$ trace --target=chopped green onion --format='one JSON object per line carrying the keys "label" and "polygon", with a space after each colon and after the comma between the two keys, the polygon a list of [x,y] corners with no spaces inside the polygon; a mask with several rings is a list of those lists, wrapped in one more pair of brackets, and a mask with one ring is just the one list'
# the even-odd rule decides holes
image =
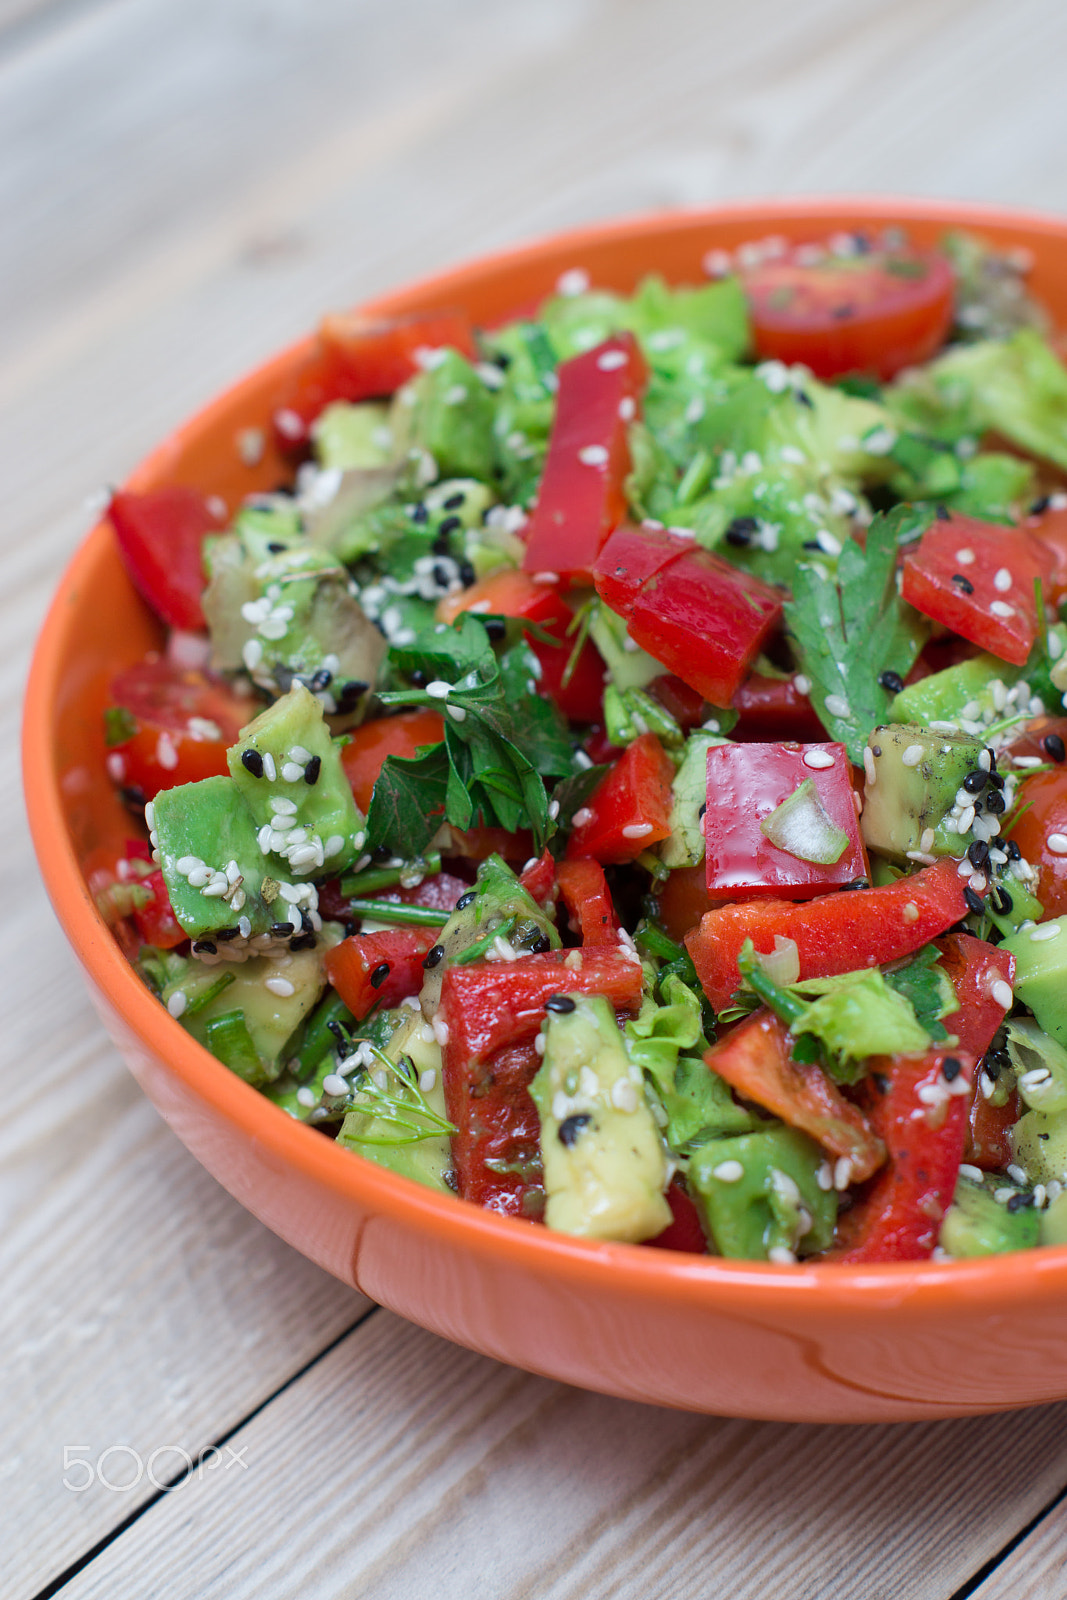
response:
{"label": "chopped green onion", "polygon": [[427,855],[406,860],[398,867],[387,866],[367,868],[361,872],[343,877],[341,881],[341,893],[347,896],[367,895],[402,884],[404,879],[418,875],[424,878],[438,874],[441,870],[441,857],[439,853],[428,853]]}
{"label": "chopped green onion", "polygon": [[354,898],[349,901],[349,911],[354,915],[402,925],[436,927],[444,925],[449,919],[450,912],[437,908],[370,899]]}

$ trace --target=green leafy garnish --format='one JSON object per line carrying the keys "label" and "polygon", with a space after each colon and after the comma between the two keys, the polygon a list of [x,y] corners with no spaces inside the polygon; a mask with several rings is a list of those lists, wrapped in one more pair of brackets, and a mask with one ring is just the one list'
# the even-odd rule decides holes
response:
{"label": "green leafy garnish", "polygon": [[917,1019],[935,1041],[947,1037],[948,1031],[939,1020],[960,1008],[947,974],[937,965],[941,954],[935,945],[929,944],[920,949],[905,965],[885,971],[885,981],[908,1001],[915,1013]]}
{"label": "green leafy garnish", "polygon": [[798,656],[800,671],[812,681],[811,699],[821,720],[833,738],[844,744],[852,761],[859,765],[870,727],[887,721],[892,694],[878,681],[888,670],[906,677],[926,637],[926,622],[897,593],[895,580],[898,546],[923,533],[934,515],[905,505],[874,519],[868,530],[865,551],[851,538],[845,544],[838,560],[836,581],[812,565],[800,565],[795,573],[793,599],[785,604],[786,621]]}
{"label": "green leafy garnish", "polygon": [[[452,1135],[458,1131],[453,1124],[430,1105],[420,1087],[418,1073],[409,1057],[401,1056],[399,1063],[393,1061],[378,1047],[371,1045],[375,1066],[358,1069],[352,1080],[352,1097],[343,1135],[346,1143],[385,1146],[408,1145],[428,1138]],[[369,1126],[356,1131],[350,1124],[353,1112],[362,1113],[373,1120]]]}

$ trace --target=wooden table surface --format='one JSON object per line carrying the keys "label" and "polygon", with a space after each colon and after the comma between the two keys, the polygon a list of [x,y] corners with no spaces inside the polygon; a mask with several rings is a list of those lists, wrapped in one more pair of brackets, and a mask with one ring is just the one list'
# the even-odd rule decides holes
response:
{"label": "wooden table surface", "polygon": [[[87,502],[218,387],[334,307],[494,246],[596,217],[751,194],[871,190],[983,199],[1067,211],[1067,10],[1059,0],[227,0],[0,0],[0,442],[7,507],[0,536],[6,888],[0,911],[0,965],[10,1005],[0,1091],[0,1589],[3,1600],[374,1596],[407,1600],[703,1596],[1013,1600],[1067,1595],[1067,1407],[965,1421],[846,1429],[706,1419],[588,1395],[475,1357],[408,1325],[323,1274],[258,1225],[194,1162],[139,1093],[98,1024],[39,884],[22,814],[14,749],[28,651],[61,567],[92,519]],[[174,1489],[160,1492],[189,1458],[201,1464]]]}

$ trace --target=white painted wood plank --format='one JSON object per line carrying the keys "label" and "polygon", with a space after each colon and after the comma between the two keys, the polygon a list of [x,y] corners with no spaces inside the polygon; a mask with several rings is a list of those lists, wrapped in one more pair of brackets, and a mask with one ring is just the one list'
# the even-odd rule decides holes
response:
{"label": "white painted wood plank", "polygon": [[763,1424],[694,1417],[595,1396],[520,1374],[446,1345],[380,1311],[230,1442],[245,1464],[191,1481],[156,1504],[69,1586],[68,1600],[128,1600],[146,1572],[168,1572],[168,1600],[322,1600],[339,1595],[389,1600],[518,1600],[676,1600],[679,1595],[730,1595],[732,1600],[855,1600],[856,1595],[945,1600],[1067,1477],[1064,1406],[974,1421],[849,1429]]}

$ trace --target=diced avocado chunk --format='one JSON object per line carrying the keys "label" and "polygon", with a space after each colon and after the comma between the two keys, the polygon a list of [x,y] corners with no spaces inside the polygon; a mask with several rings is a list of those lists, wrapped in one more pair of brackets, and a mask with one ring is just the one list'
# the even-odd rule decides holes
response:
{"label": "diced avocado chunk", "polygon": [[345,471],[353,469],[367,470],[385,466],[396,457],[396,446],[389,424],[389,407],[386,403],[370,401],[355,404],[339,400],[325,407],[313,424],[312,435],[317,458],[323,467]]}
{"label": "diced avocado chunk", "polygon": [[543,1063],[529,1089],[541,1119],[541,1145],[546,1196],[545,1222],[551,1229],[590,1238],[637,1242],[657,1235],[671,1222],[671,1211],[664,1194],[668,1180],[666,1149],[645,1098],[641,1070],[631,1063],[609,1002],[603,996],[567,995],[570,1010],[548,1010]]}
{"label": "diced avocado chunk", "polygon": [[1008,1053],[1020,1093],[1028,1109],[1051,1113],[1067,1111],[1067,1049],[1043,1031],[1032,1018],[1016,1017],[1004,1023],[1004,1046]]}
{"label": "diced avocado chunk", "polygon": [[999,886],[1000,891],[995,903],[992,896],[988,897],[984,906],[984,913],[1003,937],[1010,937],[1024,921],[1037,922],[1042,918],[1044,909],[1041,903],[1019,879],[1012,877],[1003,880]]}
{"label": "diced avocado chunk", "polygon": [[867,737],[875,777],[867,779],[860,825],[867,848],[898,862],[906,861],[909,851],[931,854],[963,855],[965,840],[946,824],[955,803],[956,793],[967,774],[978,767],[983,741],[958,733],[936,732],[918,724],[880,725]]}
{"label": "diced avocado chunk", "polygon": [[464,357],[452,349],[438,350],[435,362],[401,390],[393,414],[393,428],[401,445],[430,456],[440,476],[492,480],[495,455],[493,431],[495,402],[481,377]]}
{"label": "diced avocado chunk", "polygon": [[683,1163],[695,1144],[727,1134],[745,1133],[759,1125],[757,1118],[734,1100],[729,1084],[705,1064],[702,1055],[687,1053],[707,1048],[701,1003],[696,993],[672,972],[662,980],[663,1003],[658,1005],[651,995],[645,996],[639,1016],[625,1025],[629,1058],[643,1069],[666,1118],[664,1133],[671,1155]]}
{"label": "diced avocado chunk", "polygon": [[826,1165],[822,1150],[804,1133],[780,1124],[730,1138],[716,1139],[700,1147],[691,1158],[688,1171],[689,1183],[715,1249],[724,1256],[745,1259],[779,1259],[826,1249],[832,1241],[838,1201],[831,1184],[819,1184]]}
{"label": "diced avocado chunk", "polygon": [[1067,1188],[1048,1203],[1047,1207],[1039,1213],[1039,1243],[1043,1245],[1060,1245],[1067,1244]]}
{"label": "diced avocado chunk", "polygon": [[1040,1027],[1062,1045],[1067,1046],[1067,915],[1038,924],[1037,928],[1016,932],[1003,941],[1002,948],[1015,956],[1016,968],[1014,986],[1016,996],[1032,1011]]}
{"label": "diced avocado chunk", "polygon": [[161,869],[175,916],[187,934],[196,940],[220,928],[234,927],[242,916],[248,919],[251,937],[267,932],[275,918],[261,892],[266,867],[257,840],[257,822],[233,779],[221,775],[160,791],[153,803],[153,823],[158,842]]}
{"label": "diced avocado chunk", "polygon": [[707,802],[707,752],[712,746],[730,742],[721,736],[703,729],[696,729],[687,739],[683,758],[675,774],[672,786],[671,834],[658,847],[660,857],[666,867],[673,869],[694,866],[705,858],[706,842],[701,826],[701,817]]}
{"label": "diced avocado chunk", "polygon": [[[338,1136],[338,1142],[368,1159],[427,1186],[452,1193],[448,1178],[452,1169],[450,1134],[436,1130],[435,1123],[448,1127],[441,1067],[441,1047],[418,1012],[410,1012],[392,1036],[383,1054],[401,1070],[386,1079],[385,1093],[398,1102],[389,1114],[371,1090],[357,1089]],[[379,1061],[370,1070],[372,1080],[388,1071]],[[417,1103],[420,1098],[433,1114],[428,1118]]]}
{"label": "diced avocado chunk", "polygon": [[1011,1141],[1015,1161],[1026,1174],[1029,1182],[1048,1184],[1054,1181],[1064,1185],[1067,1180],[1067,1113],[1030,1110],[1025,1112],[1011,1130]]}
{"label": "diced avocado chunk", "polygon": [[333,554],[290,532],[262,528],[264,513],[246,509],[238,517],[231,532],[211,542],[206,559],[211,577],[202,599],[211,638],[215,665],[224,670],[248,670],[256,683],[274,693],[288,689],[294,677],[320,680],[326,710],[353,712],[372,687],[387,647],[383,636],[365,615],[350,590],[349,574]]}
{"label": "diced avocado chunk", "polygon": [[[209,967],[193,959],[172,975],[160,997],[168,1005],[181,993],[185,1002],[179,1018],[190,1033],[246,1080],[258,1087],[277,1078],[284,1065],[284,1047],[322,995],[326,983],[324,953],[344,931],[336,924],[326,924],[314,948],[290,952],[280,957],[252,957],[243,963]],[[239,1038],[240,1029],[230,1019],[241,1017],[252,1049],[247,1055],[233,1053],[219,1042]],[[216,987],[220,992],[200,1003]]]}
{"label": "diced avocado chunk", "polygon": [[234,782],[243,796],[259,837],[257,847],[286,877],[307,878],[347,869],[362,851],[366,827],[340,762],[339,748],[329,733],[319,701],[302,683],[295,686],[245,727],[226,757]]}
{"label": "diced avocado chunk", "polygon": [[892,701],[890,711],[894,723],[926,724],[958,721],[969,708],[977,713],[978,721],[984,714],[995,711],[992,687],[998,682],[1009,688],[1019,676],[1019,670],[989,654],[979,653],[907,686]]}
{"label": "diced avocado chunk", "polygon": [[994,1196],[1006,1186],[1001,1179],[995,1177],[979,1183],[962,1175],[957,1182],[953,1201],[942,1220],[938,1243],[949,1256],[962,1259],[985,1256],[1033,1247],[1039,1242],[1040,1221],[1038,1212],[1029,1206],[1019,1205],[1012,1209]]}
{"label": "diced avocado chunk", "polygon": [[435,950],[441,952],[427,968],[420,999],[424,1016],[429,1020],[437,1011],[445,969],[451,964],[466,964],[483,956],[498,936],[505,939],[512,948],[527,953],[561,946],[560,936],[549,914],[536,903],[500,856],[492,853],[479,867],[474,888],[464,895],[443,927]]}

